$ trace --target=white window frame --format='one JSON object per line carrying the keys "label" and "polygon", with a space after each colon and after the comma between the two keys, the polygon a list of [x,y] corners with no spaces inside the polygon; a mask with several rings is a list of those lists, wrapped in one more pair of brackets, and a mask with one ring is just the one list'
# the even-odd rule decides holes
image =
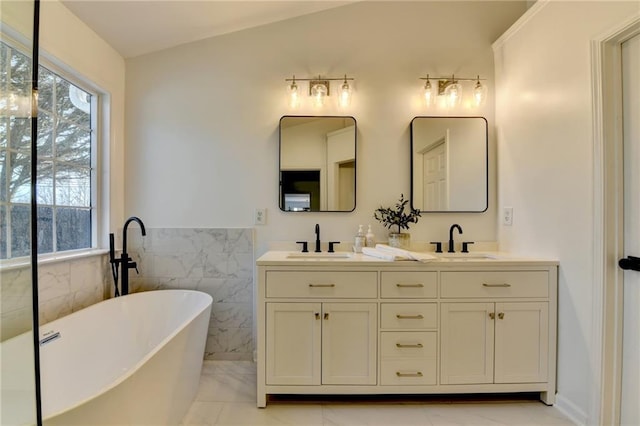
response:
{"label": "white window frame", "polygon": [[[103,182],[102,177],[103,154],[107,153],[103,147],[102,140],[109,140],[102,126],[105,121],[102,117],[109,108],[109,96],[94,83],[41,49],[39,55],[39,65],[62,78],[77,86],[91,95],[91,133],[91,171],[90,175],[91,195],[90,213],[91,217],[91,247],[73,250],[56,251],[56,241],[55,228],[53,235],[53,252],[38,255],[39,261],[55,261],[67,258],[96,254],[101,254],[105,251],[100,249],[102,239],[103,217],[102,204],[103,196],[102,186]],[[3,42],[28,57],[32,58],[32,53],[28,47],[29,42],[25,37],[9,28],[2,28],[1,34]],[[0,270],[26,265],[30,262],[29,256],[0,258]],[[9,228],[6,239],[11,240]],[[10,253],[10,246],[7,251]]]}

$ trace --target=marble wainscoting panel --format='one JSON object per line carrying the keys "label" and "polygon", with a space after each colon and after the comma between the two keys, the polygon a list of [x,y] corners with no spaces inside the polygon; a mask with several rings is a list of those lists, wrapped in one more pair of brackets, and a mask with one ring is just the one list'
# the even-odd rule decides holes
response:
{"label": "marble wainscoting panel", "polygon": [[[108,255],[99,254],[74,259],[43,262],[38,265],[38,282],[39,324],[44,324],[104,300],[108,296],[112,280],[108,271]],[[5,340],[32,329],[31,267],[27,265],[0,271],[0,318],[1,322],[0,339]]]}
{"label": "marble wainscoting panel", "polygon": [[253,335],[253,228],[231,229],[182,228],[147,228],[145,237],[129,228],[128,237],[129,253],[138,264],[139,276],[133,271],[130,278],[132,292],[166,289],[189,289],[202,291],[212,295],[213,303],[205,352],[206,359],[251,360],[254,348]]}

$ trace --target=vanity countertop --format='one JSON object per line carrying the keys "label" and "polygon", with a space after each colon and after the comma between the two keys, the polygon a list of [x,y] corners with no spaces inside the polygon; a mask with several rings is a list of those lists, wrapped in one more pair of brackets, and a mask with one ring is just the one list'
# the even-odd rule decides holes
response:
{"label": "vanity countertop", "polygon": [[535,258],[515,256],[508,253],[494,252],[446,253],[427,253],[437,258],[421,262],[409,260],[400,260],[390,261],[366,255],[361,253],[344,252],[326,253],[304,253],[292,251],[268,251],[257,259],[256,263],[260,266],[269,266],[296,265],[300,266],[311,265],[373,266],[410,267],[420,266],[427,267],[431,265],[435,267],[451,266],[510,266],[516,264],[522,264],[542,266],[555,266],[559,264],[557,260],[545,258]]}

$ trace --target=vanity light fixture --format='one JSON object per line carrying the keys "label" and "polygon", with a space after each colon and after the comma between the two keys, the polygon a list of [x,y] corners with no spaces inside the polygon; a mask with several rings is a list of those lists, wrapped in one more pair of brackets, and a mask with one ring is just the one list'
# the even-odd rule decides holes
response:
{"label": "vanity light fixture", "polygon": [[423,89],[424,98],[426,106],[428,107],[432,105],[434,99],[432,85],[429,76],[429,74],[427,74],[426,81],[425,85]]}
{"label": "vanity light fixture", "polygon": [[312,78],[296,78],[295,75],[290,79],[285,79],[287,83],[287,88],[289,107],[294,108],[299,107],[302,101],[301,96],[301,91],[297,83],[300,81],[309,81],[309,95],[312,99],[312,102],[315,107],[322,107],[327,97],[331,95],[330,88],[330,81],[343,81],[338,93],[338,106],[344,109],[350,105],[352,94],[351,86],[348,81],[354,81],[354,78],[350,78],[345,74],[343,78],[323,78],[320,76]]}
{"label": "vanity light fixture", "polygon": [[431,80],[438,80],[437,96],[443,98],[444,104],[448,107],[457,107],[461,102],[463,94],[463,87],[460,81],[474,81],[475,85],[473,91],[473,100],[475,105],[478,106],[482,104],[486,98],[486,86],[482,84],[479,75],[475,78],[459,78],[454,75],[450,77],[430,77],[429,73],[426,77],[421,77],[420,80],[427,80],[423,89],[426,106],[430,106],[435,103]]}
{"label": "vanity light fixture", "polygon": [[289,106],[294,109],[300,105],[300,97],[298,85],[296,83],[296,79],[294,74],[291,84],[287,86],[287,90]]}
{"label": "vanity light fixture", "polygon": [[473,93],[476,106],[478,106],[485,102],[486,96],[486,86],[481,83],[480,79],[478,74],[476,81],[476,82]]}

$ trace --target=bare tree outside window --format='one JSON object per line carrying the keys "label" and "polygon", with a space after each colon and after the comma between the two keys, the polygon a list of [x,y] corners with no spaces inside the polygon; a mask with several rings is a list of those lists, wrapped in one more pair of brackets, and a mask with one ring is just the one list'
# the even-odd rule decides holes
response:
{"label": "bare tree outside window", "polygon": [[[37,216],[38,253],[47,253],[87,248],[91,248],[92,222],[92,126],[92,95],[41,65],[39,71],[37,152],[38,156],[36,197],[38,206]],[[30,95],[31,62],[28,57],[9,45],[0,42],[0,259],[28,256],[30,244],[30,214],[31,120],[12,114],[7,106],[17,98]]]}

